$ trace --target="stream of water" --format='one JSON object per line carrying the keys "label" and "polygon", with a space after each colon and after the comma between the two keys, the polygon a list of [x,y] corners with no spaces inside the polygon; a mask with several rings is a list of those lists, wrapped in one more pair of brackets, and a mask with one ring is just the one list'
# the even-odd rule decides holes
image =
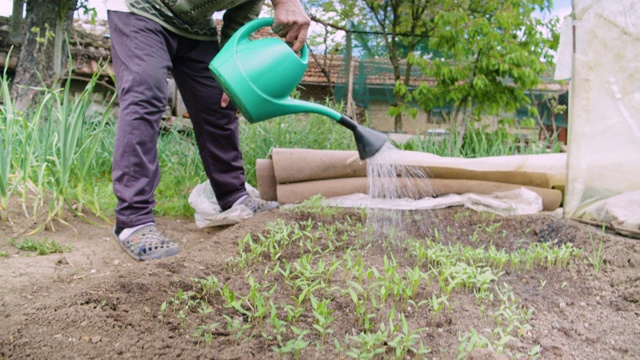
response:
{"label": "stream of water", "polygon": [[381,199],[382,207],[373,207],[368,210],[367,225],[372,231],[373,236],[377,238],[389,238],[407,232],[409,226],[417,226],[424,230],[428,225],[429,220],[428,211],[423,210],[419,211],[406,210],[406,204],[400,207],[399,202],[393,200],[421,199],[432,195],[433,191],[426,172],[423,168],[415,166],[400,165],[394,160],[403,155],[400,150],[387,142],[379,152],[367,160],[367,172],[369,196],[374,199]]}

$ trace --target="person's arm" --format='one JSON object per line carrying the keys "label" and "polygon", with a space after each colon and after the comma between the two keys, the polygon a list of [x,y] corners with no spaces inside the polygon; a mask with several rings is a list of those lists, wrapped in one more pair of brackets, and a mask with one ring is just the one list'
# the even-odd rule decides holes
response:
{"label": "person's arm", "polygon": [[[310,20],[299,0],[271,0],[275,10],[274,21],[272,28],[275,33],[284,38],[287,43],[291,45],[294,51],[298,51],[302,49],[307,37]],[[223,25],[221,33],[221,46],[223,46],[237,29],[249,21],[259,16],[264,0],[248,2],[236,7],[227,10],[223,18]],[[221,100],[221,106],[225,107],[229,104],[229,99],[227,95],[223,93]]]}
{"label": "person's arm", "polygon": [[285,41],[291,45],[293,50],[297,51],[301,50],[306,40],[311,20],[304,10],[300,0],[271,0],[275,11],[274,22],[272,28],[274,32],[285,39]]}
{"label": "person's arm", "polygon": [[[285,41],[291,45],[294,51],[299,51],[302,47],[306,40],[310,23],[310,19],[299,0],[271,0],[272,4],[275,10],[274,21],[272,28],[274,32],[285,39]],[[229,39],[235,31],[248,22],[256,18],[259,14],[263,4],[263,0],[248,1],[226,11],[223,17],[223,24],[221,36],[221,44],[224,45]]]}

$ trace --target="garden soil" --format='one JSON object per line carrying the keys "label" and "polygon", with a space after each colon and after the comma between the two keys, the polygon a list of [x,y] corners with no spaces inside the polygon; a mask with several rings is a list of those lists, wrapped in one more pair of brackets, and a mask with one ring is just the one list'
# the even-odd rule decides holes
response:
{"label": "garden soil", "polygon": [[[126,256],[111,237],[111,226],[99,219],[92,218],[93,224],[75,217],[68,217],[33,235],[25,234],[36,227],[32,219],[26,219],[20,207],[14,202],[9,222],[0,222],[0,250],[9,253],[0,259],[0,358],[70,359],[74,358],[189,359],[279,359],[278,355],[255,326],[238,339],[223,324],[211,332],[211,341],[207,343],[193,333],[202,314],[192,309],[181,324],[168,308],[162,313],[161,306],[181,291],[194,290],[194,280],[213,276],[242,295],[248,291],[245,275],[249,269],[257,279],[269,268],[269,260],[242,269],[232,266],[228,259],[238,256],[238,241],[250,234],[263,234],[267,223],[281,220],[288,224],[303,221],[367,223],[364,215],[355,211],[341,211],[331,217],[280,209],[258,215],[234,226],[198,229],[192,219],[157,218],[157,226],[168,236],[178,241],[182,251],[176,257],[139,263]],[[422,213],[421,226],[406,229],[405,235],[418,238],[437,229],[441,235],[453,229],[459,236],[441,241],[471,245],[491,241],[494,246],[511,251],[534,242],[544,242],[554,247],[568,242],[585,251],[567,267],[506,270],[497,282],[508,284],[522,306],[534,309],[528,329],[507,342],[504,351],[475,350],[467,357],[479,359],[529,358],[529,352],[537,346],[539,351],[532,356],[544,359],[640,359],[640,242],[582,224],[561,219],[550,214],[491,219],[500,226],[500,236],[470,240],[480,224],[487,222],[487,215],[462,208],[449,208]],[[431,351],[420,358],[456,359],[461,336],[472,328],[488,337],[485,328],[496,327],[490,316],[484,315],[473,294],[457,289],[449,298],[450,310],[436,317],[409,307],[406,314],[412,325],[421,327],[420,338]],[[330,359],[347,358],[346,352],[337,350],[334,344],[336,339],[344,345],[345,335],[361,332],[353,320],[353,304],[347,295],[333,297],[334,329],[320,355],[313,344],[320,339],[312,327],[313,316],[307,313],[300,316],[297,326],[309,330],[310,345],[299,354],[301,359],[321,358]],[[41,256],[19,250],[7,243],[9,239],[25,239],[51,240],[72,246],[72,251]],[[370,245],[360,252],[368,266],[382,265],[384,251],[391,249],[400,264],[410,266],[399,246],[382,246],[382,241],[370,239]],[[222,314],[233,316],[231,309],[223,307],[219,296],[213,299],[210,320],[223,321]],[[594,264],[599,257],[593,254],[602,243],[602,268],[596,273]],[[279,303],[291,302],[291,298],[279,290],[272,297]],[[292,261],[297,253],[289,251],[282,255]],[[392,351],[385,351],[379,358],[393,358]],[[333,255],[340,257],[344,250],[337,249]],[[332,283],[340,287],[341,278]],[[429,298],[428,288],[421,293]],[[289,352],[283,358],[294,358]],[[409,352],[408,358],[419,358]]]}

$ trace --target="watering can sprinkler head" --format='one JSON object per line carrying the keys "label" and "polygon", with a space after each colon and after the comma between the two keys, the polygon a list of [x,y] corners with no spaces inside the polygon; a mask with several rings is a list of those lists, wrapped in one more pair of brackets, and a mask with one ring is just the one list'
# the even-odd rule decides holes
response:
{"label": "watering can sprinkler head", "polygon": [[344,115],[337,122],[341,125],[347,128],[353,132],[360,159],[364,160],[371,157],[380,151],[384,144],[388,142],[388,138],[385,134],[367,127],[358,124]]}

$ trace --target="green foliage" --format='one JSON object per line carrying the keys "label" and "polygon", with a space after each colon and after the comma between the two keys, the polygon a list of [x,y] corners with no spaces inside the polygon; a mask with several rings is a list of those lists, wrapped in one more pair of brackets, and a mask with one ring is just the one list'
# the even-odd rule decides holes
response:
{"label": "green foliage", "polygon": [[28,238],[24,238],[21,242],[15,239],[9,239],[8,243],[13,246],[20,250],[24,251],[35,252],[39,255],[46,255],[55,253],[59,253],[70,252],[72,247],[71,245],[62,245],[52,240],[33,240]]}
{"label": "green foliage", "polygon": [[[0,83],[0,102],[4,103],[0,110],[0,220],[5,221],[7,220],[8,201],[13,191],[13,187],[9,180],[9,176],[12,170],[13,140],[16,130],[14,130],[19,120],[16,115],[16,111],[10,98],[9,83],[7,76],[8,61],[4,69]],[[7,59],[12,55],[10,50]]]}
{"label": "green foliage", "polygon": [[413,58],[414,63],[420,66],[426,76],[435,80],[435,84],[421,84],[412,94],[412,98],[421,104],[425,110],[444,104],[455,104],[457,111],[469,109],[473,115],[488,114],[497,114],[502,111],[514,111],[519,107],[530,102],[524,92],[540,84],[542,74],[552,62],[551,50],[557,46],[557,19],[545,21],[533,16],[534,11],[547,12],[553,6],[550,0],[499,0],[477,1],[465,0],[460,1],[447,1],[442,4],[442,10],[435,16],[430,41],[431,48],[441,53],[441,57],[429,59]]}
{"label": "green foliage", "polygon": [[397,148],[404,150],[426,152],[442,156],[472,158],[479,157],[513,155],[518,154],[539,154],[551,152],[558,152],[562,149],[556,139],[551,139],[539,141],[535,139],[526,139],[522,136],[518,136],[510,132],[506,126],[501,126],[490,132],[486,126],[480,127],[468,123],[461,142],[455,132],[450,131],[443,135],[423,135],[415,137],[404,143],[393,143]]}
{"label": "green foliage", "polygon": [[[314,18],[325,25],[325,32],[317,38],[312,38],[314,43],[325,49],[325,53],[335,53],[342,50],[342,41],[330,42],[331,36],[337,28],[353,32],[357,44],[355,49],[346,49],[361,57],[376,57],[390,60],[389,64],[393,71],[392,76],[399,89],[406,88],[411,79],[411,68],[413,64],[406,60],[411,57],[417,52],[423,54],[428,50],[428,39],[437,5],[435,1],[423,0],[416,0],[412,1],[394,0],[385,1],[367,0],[352,1],[342,0],[335,1],[327,0],[311,0],[306,2]],[[390,115],[395,116],[395,131],[402,131],[401,117],[404,112],[415,116],[415,109],[406,106],[402,101],[406,98],[398,91],[393,97],[394,104],[390,109]],[[369,41],[366,35],[379,34],[378,41]],[[318,64],[326,71],[330,70],[326,64]],[[353,45],[349,40],[347,46]]]}

